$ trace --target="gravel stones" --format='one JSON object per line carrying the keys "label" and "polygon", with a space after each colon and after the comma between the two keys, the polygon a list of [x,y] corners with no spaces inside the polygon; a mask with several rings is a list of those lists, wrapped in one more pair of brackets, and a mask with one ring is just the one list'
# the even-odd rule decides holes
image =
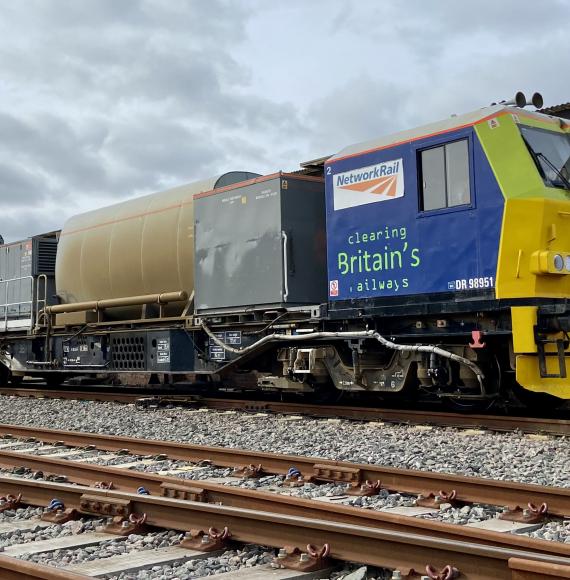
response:
{"label": "gravel stones", "polygon": [[556,541],[570,544],[570,520],[564,520],[560,521],[553,521],[545,524],[540,528],[525,534],[533,538],[551,541]]}
{"label": "gravel stones", "polygon": [[388,508],[405,507],[412,507],[416,505],[416,497],[397,493],[389,493],[387,490],[381,489],[378,495],[373,496],[353,497],[344,503],[351,506],[377,510]]}
{"label": "gravel stones", "polygon": [[0,512],[0,522],[7,522],[24,521],[36,517],[40,517],[42,513],[42,508],[38,507],[33,507],[29,506],[24,508],[18,508],[15,510],[7,510],[3,512]]}
{"label": "gravel stones", "polygon": [[273,560],[275,554],[273,550],[259,546],[247,545],[242,548],[235,550],[228,550],[219,555],[214,555],[210,557],[199,559],[191,559],[184,562],[176,562],[171,564],[154,567],[136,572],[116,574],[108,576],[108,580],[158,580],[167,579],[186,580],[199,577],[208,576],[269,563]]}
{"label": "gravel stones", "polygon": [[230,415],[214,411],[203,412],[178,408],[150,410],[137,409],[134,404],[126,405],[88,401],[45,400],[4,397],[4,422],[144,438],[172,440],[201,445],[212,445],[319,457],[336,460],[379,464],[387,466],[435,471],[554,486],[570,487],[570,471],[567,467],[570,456],[570,437],[552,437],[542,440],[532,439],[518,432],[473,434],[468,436],[458,436],[458,429],[435,427],[429,430],[417,429],[413,426],[361,423],[344,420],[333,422],[311,418],[293,421],[277,415],[256,416],[239,412]]}
{"label": "gravel stones", "polygon": [[425,515],[417,516],[423,519],[433,520],[458,525],[463,525],[471,523],[475,523],[495,518],[503,511],[495,506],[478,504],[468,505],[461,507],[453,507],[449,504],[443,504],[439,510]]}
{"label": "gravel stones", "polygon": [[46,476],[42,471],[35,471],[31,469],[22,467],[16,467],[12,468],[0,468],[0,475],[15,475],[27,479],[51,481],[62,483],[67,482],[67,477],[65,476],[50,474]]}
{"label": "gravel stones", "polygon": [[[118,536],[114,538],[95,545],[72,549],[63,549],[44,553],[27,555],[24,559],[36,563],[58,567],[63,567],[106,558],[118,555],[162,548],[178,544],[183,535],[175,531],[163,531],[142,536],[134,534],[129,535],[126,539]],[[79,533],[90,531],[96,531],[96,527],[101,526],[103,520],[93,520],[83,523],[83,528]],[[71,534],[71,525],[67,531]],[[61,528],[65,528],[68,524],[64,524]]]}
{"label": "gravel stones", "polygon": [[[55,524],[45,527],[38,527],[31,530],[15,530],[7,534],[0,534],[0,547],[4,548],[10,546],[31,542],[44,540],[48,540],[82,533],[95,531],[95,527],[99,521],[97,520],[84,520],[71,522],[61,525]],[[28,560],[32,560],[34,556],[28,555],[23,555],[21,559]]]}

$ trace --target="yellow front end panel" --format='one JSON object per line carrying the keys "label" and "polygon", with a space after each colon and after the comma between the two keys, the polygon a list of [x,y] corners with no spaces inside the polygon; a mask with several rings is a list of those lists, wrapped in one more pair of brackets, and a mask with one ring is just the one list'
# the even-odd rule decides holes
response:
{"label": "yellow front end panel", "polygon": [[[538,308],[533,306],[511,307],[511,313],[513,340],[513,350],[515,355],[516,379],[521,386],[531,391],[546,393],[564,399],[570,399],[570,378],[552,378],[542,377],[540,371],[538,349],[536,342],[535,331]],[[544,344],[544,350],[547,355],[545,359],[547,374],[560,374],[560,368],[557,353],[557,348],[555,344]],[[564,335],[560,333],[554,333],[547,336],[549,340],[564,339]],[[570,371],[570,349],[567,349],[565,359],[566,366]]]}
{"label": "yellow front end panel", "polygon": [[[496,297],[500,299],[509,298],[570,298],[570,212],[570,202],[540,198],[526,199],[512,198],[505,201],[505,207],[497,270]],[[557,269],[562,260],[562,270]]]}
{"label": "yellow front end panel", "polygon": [[511,312],[513,335],[513,349],[515,353],[533,353],[537,352],[537,347],[534,335],[534,328],[537,322],[537,307],[512,307]]}
{"label": "yellow front end panel", "polygon": [[[530,355],[518,355],[516,358],[516,379],[519,384],[530,391],[543,392],[564,399],[570,399],[570,378],[541,378],[539,368],[538,357]],[[546,357],[547,373],[557,373],[559,369],[557,357]],[[570,370],[570,356],[566,355],[566,365]]]}

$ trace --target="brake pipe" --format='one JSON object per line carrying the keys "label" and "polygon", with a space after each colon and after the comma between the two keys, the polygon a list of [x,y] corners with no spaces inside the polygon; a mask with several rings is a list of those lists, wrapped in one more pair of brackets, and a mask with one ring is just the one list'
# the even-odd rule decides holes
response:
{"label": "brake pipe", "polygon": [[383,337],[380,333],[371,330],[352,332],[333,332],[323,331],[297,335],[286,335],[275,333],[266,336],[246,347],[236,348],[225,343],[215,335],[202,320],[201,327],[215,344],[227,351],[236,354],[243,355],[259,348],[265,344],[275,341],[296,342],[325,339],[343,339],[347,340],[368,339],[375,339],[388,349],[405,352],[417,352],[433,354],[454,361],[467,367],[475,374],[479,383],[482,397],[486,395],[483,379],[485,378],[483,371],[471,360],[434,345],[409,345],[396,343]]}

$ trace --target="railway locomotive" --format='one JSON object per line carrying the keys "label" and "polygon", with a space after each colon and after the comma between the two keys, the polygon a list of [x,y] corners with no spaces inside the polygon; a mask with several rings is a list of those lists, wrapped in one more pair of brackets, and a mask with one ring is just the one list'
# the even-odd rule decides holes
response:
{"label": "railway locomotive", "polygon": [[72,217],[61,230],[0,246],[0,375],[15,384],[24,376],[38,376],[54,384],[71,377],[93,377],[120,385],[199,383],[207,388],[256,389],[302,394],[374,393],[383,398],[427,397],[467,406],[514,400],[554,405],[570,399],[568,364],[570,357],[570,120],[525,109],[526,99],[519,92],[514,102],[502,103],[394,135],[347,147],[333,156],[302,163],[299,171],[264,175],[238,171]]}

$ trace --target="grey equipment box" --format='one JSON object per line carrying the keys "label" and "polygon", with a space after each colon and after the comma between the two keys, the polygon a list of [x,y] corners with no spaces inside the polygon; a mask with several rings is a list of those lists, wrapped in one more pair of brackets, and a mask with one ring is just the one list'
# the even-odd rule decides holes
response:
{"label": "grey equipment box", "polygon": [[[55,290],[54,280],[57,245],[57,235],[53,233],[34,237],[23,241],[0,245],[0,332],[28,329],[33,325],[33,315],[38,305],[38,299],[40,309],[53,302],[52,296]],[[39,275],[45,275],[39,280]]]}
{"label": "grey equipment box", "polygon": [[278,173],[194,196],[195,226],[195,308],[197,313],[240,311],[252,307],[282,307],[322,303],[326,301],[326,253],[324,181],[320,178],[292,174]]}

